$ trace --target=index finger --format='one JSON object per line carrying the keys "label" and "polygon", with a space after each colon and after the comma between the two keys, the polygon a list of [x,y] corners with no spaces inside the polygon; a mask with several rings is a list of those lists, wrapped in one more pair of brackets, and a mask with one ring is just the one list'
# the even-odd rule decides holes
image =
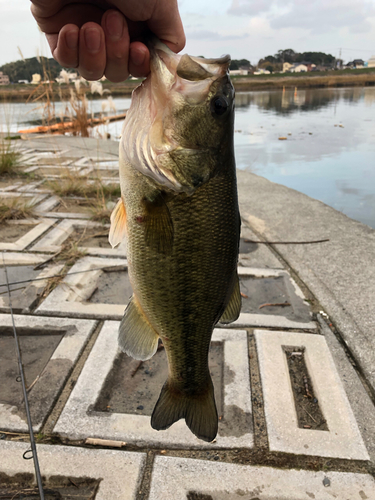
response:
{"label": "index finger", "polygon": [[171,1],[169,0],[159,0],[153,12],[151,17],[147,22],[149,29],[172,50],[177,53],[184,48],[186,41],[185,35],[176,0]]}

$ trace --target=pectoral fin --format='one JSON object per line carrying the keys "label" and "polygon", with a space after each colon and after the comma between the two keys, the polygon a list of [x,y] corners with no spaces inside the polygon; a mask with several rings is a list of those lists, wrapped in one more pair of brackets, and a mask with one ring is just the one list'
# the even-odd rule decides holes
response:
{"label": "pectoral fin", "polygon": [[109,242],[113,248],[117,246],[124,238],[126,234],[126,212],[124,204],[122,199],[120,198],[115,207],[111,215],[111,225],[109,235]]}
{"label": "pectoral fin", "polygon": [[162,193],[159,193],[154,200],[150,201],[146,199],[144,203],[146,213],[145,220],[145,235],[146,245],[159,253],[167,255],[171,254],[173,245],[173,239],[174,233],[173,222],[167,205],[163,197]]}
{"label": "pectoral fin", "polygon": [[236,320],[239,316],[241,308],[241,297],[240,292],[239,281],[237,272],[235,278],[235,283],[233,291],[229,302],[226,308],[219,321],[219,322],[223,324],[227,324],[232,322]]}
{"label": "pectoral fin", "polygon": [[118,339],[121,350],[133,358],[144,361],[151,358],[156,352],[158,345],[158,335],[146,318],[133,295],[126,309],[119,328],[119,335]]}

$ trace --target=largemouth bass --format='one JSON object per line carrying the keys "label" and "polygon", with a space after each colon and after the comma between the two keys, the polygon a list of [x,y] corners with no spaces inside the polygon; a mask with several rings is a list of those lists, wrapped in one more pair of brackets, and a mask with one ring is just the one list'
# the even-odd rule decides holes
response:
{"label": "largemouth bass", "polygon": [[155,354],[160,336],[167,354],[169,373],[151,417],[151,424],[154,429],[165,430],[182,417],[196,437],[211,442],[217,434],[218,420],[213,387],[208,366],[208,352],[213,329],[218,322],[225,324],[237,319],[241,305],[237,271],[240,226],[233,145],[234,91],[228,75],[230,57],[207,59],[175,54],[158,40],[151,45],[151,74],[133,93],[131,105],[125,121],[120,146],[120,171],[121,197],[111,217],[110,242],[114,247],[127,235],[128,272],[134,293],[125,311],[119,330],[119,345],[124,352],[136,359],[147,360]]}

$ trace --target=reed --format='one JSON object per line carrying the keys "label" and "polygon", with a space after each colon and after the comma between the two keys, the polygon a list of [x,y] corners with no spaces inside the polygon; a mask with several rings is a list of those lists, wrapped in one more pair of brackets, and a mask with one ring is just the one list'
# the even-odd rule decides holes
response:
{"label": "reed", "polygon": [[21,197],[6,199],[8,198],[3,198],[0,203],[0,224],[4,224],[8,220],[16,220],[21,219],[30,218],[35,216],[34,200],[26,200],[20,196]]}

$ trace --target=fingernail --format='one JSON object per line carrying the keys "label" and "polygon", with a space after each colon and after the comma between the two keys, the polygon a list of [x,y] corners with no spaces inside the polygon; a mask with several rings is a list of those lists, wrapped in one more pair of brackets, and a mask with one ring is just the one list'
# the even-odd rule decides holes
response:
{"label": "fingernail", "polygon": [[76,30],[71,30],[67,32],[66,31],[65,37],[66,43],[68,47],[70,50],[74,50],[77,49],[78,45],[78,31]]}
{"label": "fingernail", "polygon": [[107,15],[105,23],[106,33],[113,41],[117,41],[121,39],[123,35],[124,22],[121,14],[117,12],[111,12]]}
{"label": "fingernail", "polygon": [[136,66],[142,66],[145,61],[146,55],[144,51],[142,50],[138,50],[131,47],[131,52],[130,56],[131,58],[131,62]]}
{"label": "fingernail", "polygon": [[101,43],[100,31],[94,28],[86,28],[84,31],[84,38],[87,49],[91,52],[94,53],[99,51]]}

